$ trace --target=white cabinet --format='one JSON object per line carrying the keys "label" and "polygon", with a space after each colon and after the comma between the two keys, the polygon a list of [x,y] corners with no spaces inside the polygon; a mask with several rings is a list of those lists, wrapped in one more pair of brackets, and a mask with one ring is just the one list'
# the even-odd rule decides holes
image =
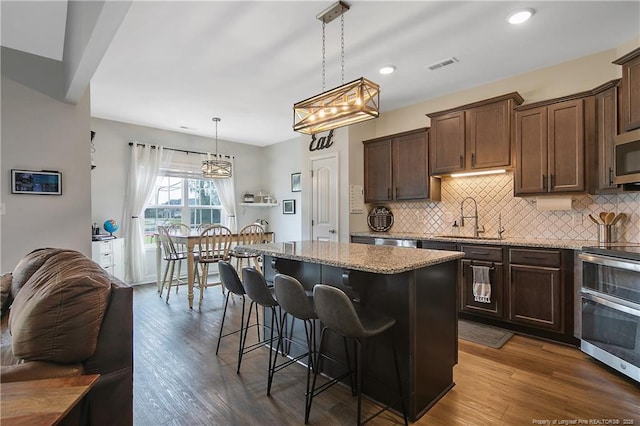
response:
{"label": "white cabinet", "polygon": [[120,238],[102,241],[92,241],[92,259],[108,272],[120,280],[124,280],[125,271],[124,264],[124,239]]}

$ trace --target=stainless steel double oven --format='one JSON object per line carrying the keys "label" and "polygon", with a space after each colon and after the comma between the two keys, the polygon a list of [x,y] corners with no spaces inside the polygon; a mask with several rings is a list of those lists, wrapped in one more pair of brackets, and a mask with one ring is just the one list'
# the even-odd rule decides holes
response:
{"label": "stainless steel double oven", "polygon": [[581,296],[582,322],[581,335],[581,350],[640,383],[640,245],[608,245],[606,246],[585,248],[579,256],[583,270]]}

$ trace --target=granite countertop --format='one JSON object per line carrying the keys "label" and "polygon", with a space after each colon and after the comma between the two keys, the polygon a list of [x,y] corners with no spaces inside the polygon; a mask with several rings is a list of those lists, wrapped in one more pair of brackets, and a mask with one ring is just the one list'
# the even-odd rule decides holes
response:
{"label": "granite countertop", "polygon": [[239,246],[241,250],[250,251],[259,254],[288,259],[316,263],[349,269],[382,274],[396,274],[462,258],[465,253],[454,251],[433,250],[386,246],[381,246],[333,242],[298,241],[294,242],[286,242]]}
{"label": "granite countertop", "polygon": [[416,240],[424,240],[448,242],[491,245],[510,246],[536,247],[541,248],[557,248],[564,249],[581,250],[585,247],[598,245],[597,241],[593,240],[571,240],[549,239],[518,238],[507,237],[502,239],[464,238],[458,238],[451,236],[439,236],[430,234],[412,233],[378,232],[355,232],[350,235],[355,236],[382,238],[407,239]]}

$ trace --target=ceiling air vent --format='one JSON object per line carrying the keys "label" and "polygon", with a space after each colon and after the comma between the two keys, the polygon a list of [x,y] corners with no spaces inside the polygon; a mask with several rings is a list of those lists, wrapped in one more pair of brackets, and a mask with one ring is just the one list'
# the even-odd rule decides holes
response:
{"label": "ceiling air vent", "polygon": [[426,67],[428,69],[433,71],[434,70],[459,62],[455,57],[451,57],[446,59],[430,65]]}

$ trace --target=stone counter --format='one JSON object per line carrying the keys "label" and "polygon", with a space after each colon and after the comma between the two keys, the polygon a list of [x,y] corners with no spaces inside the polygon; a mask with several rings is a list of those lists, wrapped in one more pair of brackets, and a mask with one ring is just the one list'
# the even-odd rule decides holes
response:
{"label": "stone counter", "polygon": [[599,245],[596,240],[570,240],[548,239],[515,238],[507,237],[503,239],[481,238],[458,238],[450,236],[438,236],[430,234],[412,233],[376,232],[353,232],[351,236],[398,239],[439,241],[446,242],[492,245],[509,246],[535,247],[540,248],[553,248],[577,250],[582,250],[583,247]]}
{"label": "stone counter", "polygon": [[387,246],[380,246],[333,242],[297,241],[241,246],[237,247],[241,250],[254,252],[260,254],[280,258],[315,263],[352,270],[382,274],[395,274],[418,269],[462,258],[465,253],[453,251],[432,250]]}

